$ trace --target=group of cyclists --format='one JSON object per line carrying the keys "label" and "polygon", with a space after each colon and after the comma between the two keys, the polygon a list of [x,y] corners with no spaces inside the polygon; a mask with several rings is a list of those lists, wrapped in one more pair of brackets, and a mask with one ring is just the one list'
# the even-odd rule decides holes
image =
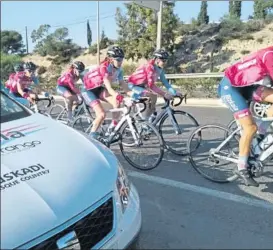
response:
{"label": "group of cyclists", "polygon": [[[156,103],[158,95],[170,100],[175,96],[182,96],[181,92],[177,91],[170,85],[165,76],[164,67],[169,57],[168,51],[162,49],[156,50],[153,54],[152,58],[146,63],[138,67],[128,78],[127,84],[124,80],[123,75],[122,64],[125,56],[123,50],[118,46],[112,46],[108,49],[106,58],[98,65],[86,72],[85,65],[80,61],[75,61],[70,64],[68,69],[57,79],[57,92],[67,100],[68,115],[68,119],[72,121],[72,114],[73,102],[78,102],[82,98],[94,111],[96,115],[91,132],[92,137],[97,138],[99,128],[106,116],[105,111],[100,101],[108,102],[115,108],[119,107],[125,97],[113,89],[113,84],[117,81],[124,92],[133,99],[137,99],[141,97],[149,97],[151,105],[147,118],[151,123],[156,113]],[[248,101],[254,99],[255,101],[273,103],[273,89],[264,86],[263,82],[268,79],[272,81],[273,77],[273,46],[269,46],[245,57],[228,67],[225,71],[225,75],[219,85],[218,90],[218,95],[233,113],[235,118],[242,127],[243,131],[239,144],[239,153],[238,174],[244,181],[246,185],[258,186],[258,184],[252,177],[248,169],[248,160],[252,140],[258,128],[250,112]],[[34,74],[37,67],[31,61],[23,65],[16,65],[14,74],[7,80],[6,86],[14,97],[24,99],[34,104],[35,95],[28,87],[33,81],[36,85],[38,81]],[[112,113],[112,122],[109,129],[113,129],[117,125],[117,121],[119,117],[119,113]],[[80,78],[83,83],[83,92],[77,88],[76,83]],[[165,91],[155,84],[160,79],[167,91]],[[273,116],[273,104],[266,114],[269,117]]]}

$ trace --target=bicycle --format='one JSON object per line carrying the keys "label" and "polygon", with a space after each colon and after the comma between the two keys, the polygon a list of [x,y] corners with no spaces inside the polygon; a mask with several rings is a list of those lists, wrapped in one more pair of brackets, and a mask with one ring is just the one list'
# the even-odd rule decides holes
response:
{"label": "bicycle", "polygon": [[[187,156],[187,141],[183,142],[183,138],[178,138],[178,135],[184,134],[190,130],[191,126],[198,127],[199,125],[195,118],[190,114],[184,111],[180,110],[174,110],[171,106],[175,107],[179,106],[185,99],[185,104],[187,99],[187,93],[181,97],[176,95],[172,101],[171,101],[164,98],[165,104],[161,108],[161,112],[158,114],[156,116],[152,123],[158,130],[163,139],[164,147],[171,152],[177,155],[183,156]],[[178,122],[186,119],[184,118],[188,118],[191,122],[192,125],[188,125],[189,123],[185,126],[183,123],[182,127],[184,128],[180,128]],[[170,134],[175,135],[175,138],[168,139],[165,137]],[[174,105],[174,101],[176,98],[180,101]],[[166,124],[169,117],[171,125]],[[185,136],[185,140],[187,140],[189,136]],[[139,119],[142,121],[144,119]]]}
{"label": "bicycle", "polygon": [[[36,100],[35,98],[35,102],[36,104],[38,109],[38,113],[45,115],[49,117],[51,116],[47,113],[50,106],[55,104],[55,100],[53,96],[48,94],[49,93],[45,93],[44,96],[45,97],[41,97],[37,96]],[[34,105],[35,104],[30,103],[30,109],[35,112]]]}
{"label": "bicycle", "polygon": [[[70,126],[71,124],[72,123],[68,121],[67,113],[68,114],[67,100],[64,97],[65,106],[60,105],[62,104],[57,104],[53,105],[49,112],[50,117],[65,124]],[[90,109],[90,108],[85,102],[83,98],[81,98],[80,102],[74,102],[74,105],[75,107],[72,113],[73,120],[77,118],[79,116],[84,114],[90,116],[94,121],[94,117]],[[53,113],[53,108],[56,111],[54,112]]]}
{"label": "bicycle", "polygon": [[[201,175],[205,178],[213,182],[220,183],[226,183],[231,182],[235,180],[240,177],[234,172],[234,166],[230,168],[227,167],[227,164],[238,164],[238,153],[234,151],[238,145],[239,141],[239,137],[241,133],[241,128],[239,125],[236,130],[231,131],[226,127],[216,124],[209,124],[201,126],[195,130],[189,138],[187,146],[189,154],[189,160],[193,168]],[[212,132],[210,131],[208,140],[211,144],[215,143],[215,146],[209,146],[208,148],[200,147],[200,143],[198,149],[202,148],[204,151],[208,150],[208,155],[204,157],[209,164],[213,166],[213,170],[210,174],[205,172],[201,167],[201,165],[205,167],[205,163],[202,163],[199,168],[198,164],[202,156],[197,157],[197,161],[193,159],[193,155],[197,148],[191,149],[191,144],[194,143],[194,136],[198,133],[202,133],[202,141],[205,137],[204,129],[213,129],[211,128],[219,129],[224,132],[223,140],[219,140],[219,133]],[[259,155],[255,155],[255,149],[252,141],[252,146],[250,155],[249,160],[249,169],[253,177],[258,177],[262,175],[263,171],[265,165],[273,159],[273,142],[265,147]],[[258,133],[254,136],[258,139],[259,145],[266,142],[268,133],[262,139]],[[259,118],[263,121],[273,122],[273,118]],[[214,142],[211,137],[212,135],[216,135],[218,141]],[[219,178],[215,176],[221,173],[225,175],[223,177]],[[227,162],[220,166],[220,160],[223,160]],[[228,146],[225,150],[224,146]],[[216,172],[217,168],[220,171]]]}
{"label": "bicycle", "polygon": [[[111,112],[122,112],[121,118],[120,120],[112,132],[107,136],[105,134],[106,130],[102,129],[100,132],[100,136],[98,139],[100,142],[109,147],[116,142],[118,142],[120,151],[127,162],[134,167],[141,170],[150,170],[155,168],[159,165],[162,160],[164,153],[164,147],[162,139],[159,133],[155,127],[151,124],[145,121],[141,122],[136,122],[136,119],[130,114],[133,106],[137,103],[142,103],[145,107],[140,111],[143,112],[146,108],[145,100],[131,100],[131,104],[127,105],[125,100],[124,103],[124,107],[108,110]],[[132,157],[136,156],[136,150],[144,145],[144,151],[139,158],[143,159],[145,155],[150,152],[145,148],[144,142],[154,142],[152,149],[153,157],[148,156],[151,162],[147,160],[143,162],[149,165],[141,165],[135,162],[130,156],[125,153],[125,148],[131,149],[132,153]],[[91,130],[93,121],[89,116],[81,115],[74,120],[72,127],[75,129],[83,131],[85,133],[89,134]],[[85,119],[87,120],[87,128],[83,129],[79,129],[79,127],[83,128],[83,124]],[[154,134],[156,138],[152,138],[152,134]],[[129,142],[125,141],[129,138]],[[80,124],[78,128],[78,123]]]}

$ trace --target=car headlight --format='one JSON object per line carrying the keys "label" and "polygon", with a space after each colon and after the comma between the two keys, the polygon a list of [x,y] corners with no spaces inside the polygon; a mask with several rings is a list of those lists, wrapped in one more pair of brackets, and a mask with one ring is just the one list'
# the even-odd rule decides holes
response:
{"label": "car headlight", "polygon": [[122,167],[120,163],[119,164],[117,181],[116,182],[117,188],[119,195],[122,208],[122,212],[124,213],[127,207],[129,202],[130,188],[131,187],[130,182],[126,173],[125,172],[124,168]]}

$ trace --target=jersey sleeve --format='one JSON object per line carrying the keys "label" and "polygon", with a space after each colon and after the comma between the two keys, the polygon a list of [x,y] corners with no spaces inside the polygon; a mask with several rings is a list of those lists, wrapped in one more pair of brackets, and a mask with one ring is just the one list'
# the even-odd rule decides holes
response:
{"label": "jersey sleeve", "polygon": [[75,85],[75,83],[73,78],[70,74],[70,76],[68,76],[67,81],[67,83],[72,91],[77,94],[79,94],[79,90],[78,89]]}
{"label": "jersey sleeve", "polygon": [[118,81],[120,81],[124,80],[123,70],[121,68],[118,75]]}
{"label": "jersey sleeve", "polygon": [[166,79],[165,72],[162,70],[160,74],[160,79],[163,84],[168,91],[169,92],[173,95],[176,95],[176,90],[174,89],[173,88],[170,84],[168,80]]}
{"label": "jersey sleeve", "polygon": [[273,49],[272,51],[268,51],[265,56],[263,62],[265,66],[268,71],[268,73],[270,76],[273,82]]}

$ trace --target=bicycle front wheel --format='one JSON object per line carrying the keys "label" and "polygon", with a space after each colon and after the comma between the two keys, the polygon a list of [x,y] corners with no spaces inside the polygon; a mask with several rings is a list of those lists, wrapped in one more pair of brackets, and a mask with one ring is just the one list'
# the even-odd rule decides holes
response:
{"label": "bicycle front wheel", "polygon": [[155,168],[159,165],[162,160],[164,153],[164,145],[161,137],[159,133],[155,127],[152,124],[145,122],[133,124],[133,132],[127,123],[124,124],[120,131],[120,137],[119,146],[122,154],[125,159],[129,164],[138,169],[143,170],[150,170]]}
{"label": "bicycle front wheel", "polygon": [[[161,135],[166,148],[171,152],[177,155],[185,156],[188,154],[187,149],[187,142],[189,137],[193,130],[197,128],[199,125],[195,118],[191,115],[190,114],[183,111],[178,110],[174,110],[172,114],[173,114],[173,117],[168,116],[170,115],[165,115],[162,119],[159,125],[159,132]],[[177,125],[181,133],[177,135],[175,126],[172,123],[172,117]],[[199,136],[201,137],[201,133]]]}
{"label": "bicycle front wheel", "polygon": [[[226,134],[229,133],[229,129],[224,127],[220,125],[203,125],[196,129],[191,135],[189,139],[187,144],[189,155],[189,160],[194,169],[205,178],[211,181],[219,183],[225,183],[233,181],[237,179],[238,177],[234,172],[236,164],[231,161],[239,159],[233,153],[230,149],[231,142],[234,145],[239,143],[236,137],[236,134],[219,149],[220,150],[215,151],[218,146],[226,140]],[[201,132],[202,136],[201,141],[199,136]],[[197,149],[196,143],[200,144]],[[228,157],[224,159],[219,157]]]}
{"label": "bicycle front wheel", "polygon": [[72,129],[73,128],[77,130],[85,133],[88,134],[90,133],[93,123],[92,117],[91,119],[90,117],[85,115],[80,115],[82,116],[78,116],[74,121],[72,125]]}

